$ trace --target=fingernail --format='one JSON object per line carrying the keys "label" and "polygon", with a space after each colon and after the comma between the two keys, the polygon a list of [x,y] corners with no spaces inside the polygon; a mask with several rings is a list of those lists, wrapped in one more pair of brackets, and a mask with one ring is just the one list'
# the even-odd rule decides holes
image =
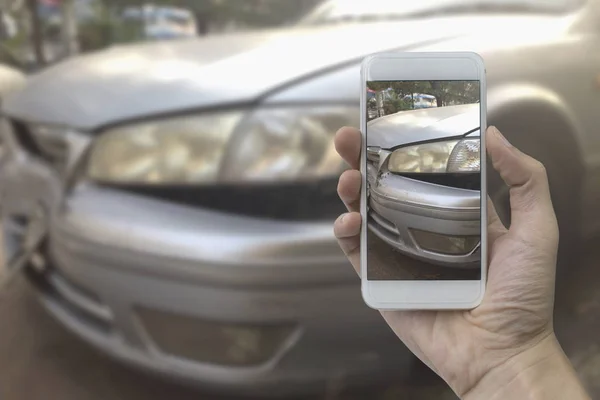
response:
{"label": "fingernail", "polygon": [[494,134],[508,147],[512,147],[512,145],[501,133],[495,126],[491,126],[491,129]]}
{"label": "fingernail", "polygon": [[339,218],[339,223],[343,223],[344,220],[347,214],[345,213],[346,214],[342,214]]}

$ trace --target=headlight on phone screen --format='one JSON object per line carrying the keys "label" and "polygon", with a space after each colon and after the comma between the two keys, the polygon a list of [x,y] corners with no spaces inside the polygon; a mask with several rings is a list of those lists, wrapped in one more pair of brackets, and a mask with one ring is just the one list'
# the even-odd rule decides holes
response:
{"label": "headlight on phone screen", "polygon": [[445,173],[476,172],[480,171],[480,138],[467,138],[460,140],[456,140],[433,142],[404,147],[396,150],[389,156],[388,167],[389,171],[397,173]]}
{"label": "headlight on phone screen", "polygon": [[131,125],[105,132],[95,141],[88,161],[87,176],[93,180],[116,183],[165,185],[180,184],[242,183],[252,181],[290,181],[320,177],[333,177],[346,167],[333,146],[333,135],[340,126],[347,125],[358,126],[356,107],[323,106],[258,110],[248,115],[241,112],[232,112],[173,118],[168,120]]}

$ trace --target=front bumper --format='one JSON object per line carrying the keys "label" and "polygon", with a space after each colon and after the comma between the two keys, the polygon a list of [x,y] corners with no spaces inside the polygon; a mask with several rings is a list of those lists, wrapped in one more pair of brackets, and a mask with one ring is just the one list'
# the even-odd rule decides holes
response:
{"label": "front bumper", "polygon": [[[31,274],[42,302],[52,315],[77,335],[111,356],[145,370],[219,390],[266,396],[318,390],[331,379],[347,378],[355,384],[407,372],[413,359],[375,311],[368,308],[362,301],[358,279],[337,245],[330,223],[290,223],[236,216],[171,204],[94,186],[82,186],[65,198],[59,178],[30,159],[20,164],[16,160],[4,172],[6,196],[2,211],[5,218],[27,214],[29,209],[42,202],[50,214],[49,258],[52,266],[44,275]],[[201,359],[208,353],[197,350],[218,345],[205,339],[204,330],[225,325],[259,329],[265,326],[290,326],[258,361],[241,365],[218,361],[220,354]],[[187,330],[196,334],[184,335],[185,344],[177,342]]]}
{"label": "front bumper", "polygon": [[368,172],[369,190],[369,198],[368,227],[371,232],[400,252],[427,262],[444,266],[478,268],[480,264],[480,244],[462,255],[452,255],[428,250],[422,247],[413,233],[415,229],[441,235],[458,236],[479,236],[481,231],[480,222],[480,191],[449,187],[416,180],[388,173],[377,175],[373,168]]}

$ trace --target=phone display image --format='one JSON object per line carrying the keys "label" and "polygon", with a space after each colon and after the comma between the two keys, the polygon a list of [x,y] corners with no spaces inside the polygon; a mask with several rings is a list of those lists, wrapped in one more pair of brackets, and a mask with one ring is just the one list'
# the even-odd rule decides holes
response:
{"label": "phone display image", "polygon": [[480,137],[481,133],[480,82],[476,80],[455,80],[399,81],[368,81],[366,91],[366,138],[367,280],[481,280],[481,158]]}

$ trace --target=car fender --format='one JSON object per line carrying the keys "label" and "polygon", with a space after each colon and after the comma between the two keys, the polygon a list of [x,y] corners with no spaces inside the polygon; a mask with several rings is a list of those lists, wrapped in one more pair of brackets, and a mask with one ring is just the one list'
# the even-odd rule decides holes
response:
{"label": "car fender", "polygon": [[[582,168],[583,138],[582,130],[573,112],[568,103],[561,95],[546,87],[528,83],[513,83],[489,89],[487,97],[488,108],[487,113],[487,120],[489,125],[495,125],[502,130],[503,122],[524,116],[529,120],[539,122],[542,128],[549,126],[550,130],[544,130],[545,134],[543,140],[551,142],[554,148],[560,148],[562,152],[568,156],[571,164],[580,172]],[[510,142],[512,133],[504,132]]]}
{"label": "car fender", "polygon": [[[597,215],[597,208],[593,202],[595,184],[591,182],[585,173],[588,166],[584,160],[585,148],[584,131],[568,101],[558,93],[546,87],[530,84],[512,84],[490,90],[488,94],[488,124],[497,126],[505,134],[509,141],[542,161],[547,169],[552,188],[552,174],[562,170],[559,185],[567,183],[569,188],[562,187],[552,192],[552,200],[559,222],[561,234],[559,259],[567,260],[579,254],[581,239],[596,231],[598,227],[593,216]],[[563,267],[559,269],[561,275],[567,271],[572,271],[574,267]],[[533,134],[526,137],[518,136],[524,132]],[[538,143],[542,144],[542,150],[533,148]],[[510,127],[516,126],[519,131],[511,132]],[[545,157],[538,157],[546,151],[551,153]],[[553,164],[546,164],[550,159]],[[497,178],[493,172],[492,179]]]}

